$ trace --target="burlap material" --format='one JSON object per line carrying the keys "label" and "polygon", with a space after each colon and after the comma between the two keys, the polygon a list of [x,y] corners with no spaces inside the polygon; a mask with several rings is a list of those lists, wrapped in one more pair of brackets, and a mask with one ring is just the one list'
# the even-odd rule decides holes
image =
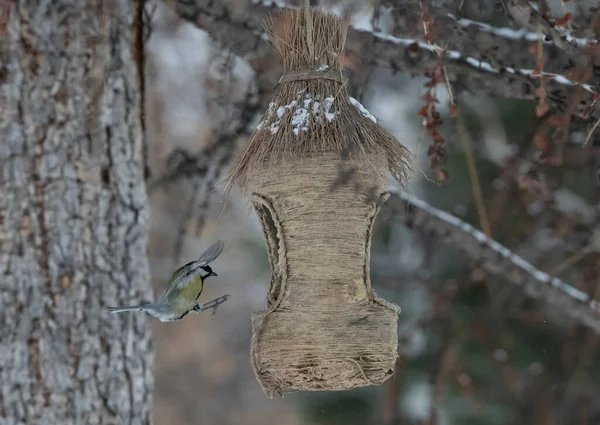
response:
{"label": "burlap material", "polygon": [[267,301],[267,310],[253,315],[253,336],[251,346],[251,359],[258,380],[267,395],[282,394],[284,388],[300,390],[345,390],[362,386],[380,384],[393,374],[397,353],[397,319],[400,308],[377,297],[371,287],[369,270],[371,229],[380,206],[387,197],[387,180],[380,170],[386,170],[385,155],[371,156],[358,169],[354,179],[363,183],[357,193],[352,185],[346,185],[331,193],[329,187],[338,175],[339,154],[328,154],[251,173],[252,200],[261,222],[267,242],[272,275]]}

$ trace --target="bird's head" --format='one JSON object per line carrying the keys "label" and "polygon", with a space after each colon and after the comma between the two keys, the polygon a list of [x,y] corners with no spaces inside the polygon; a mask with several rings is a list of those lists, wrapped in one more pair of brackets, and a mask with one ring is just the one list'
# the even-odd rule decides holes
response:
{"label": "bird's head", "polygon": [[210,266],[207,265],[205,266],[200,267],[200,274],[203,280],[210,276],[218,276],[212,269]]}

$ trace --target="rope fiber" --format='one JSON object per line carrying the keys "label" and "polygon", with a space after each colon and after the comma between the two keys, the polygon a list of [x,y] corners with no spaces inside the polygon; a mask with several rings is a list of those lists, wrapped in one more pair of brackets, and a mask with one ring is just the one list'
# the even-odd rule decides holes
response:
{"label": "rope fiber", "polygon": [[[256,376],[264,392],[270,397],[283,394],[284,389],[305,390],[344,390],[367,385],[379,385],[392,374],[397,357],[397,319],[400,308],[377,297],[371,286],[369,274],[371,229],[380,207],[387,198],[387,180],[378,169],[385,169],[386,159],[384,155],[373,156],[360,167],[353,163],[358,181],[368,184],[343,186],[331,192],[331,182],[337,177],[341,160],[335,152],[252,172],[253,192],[252,201],[263,226],[272,272],[267,309],[252,316],[251,359]],[[371,200],[374,184],[379,194],[377,200]]]}

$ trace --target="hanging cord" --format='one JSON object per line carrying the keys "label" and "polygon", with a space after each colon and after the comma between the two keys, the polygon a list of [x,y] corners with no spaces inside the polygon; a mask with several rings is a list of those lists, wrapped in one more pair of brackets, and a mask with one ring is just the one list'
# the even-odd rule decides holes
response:
{"label": "hanging cord", "polygon": [[346,80],[343,74],[342,70],[333,70],[328,67],[322,70],[309,68],[290,71],[283,75],[275,87],[276,89],[281,84],[286,82],[301,81],[323,79],[345,84]]}

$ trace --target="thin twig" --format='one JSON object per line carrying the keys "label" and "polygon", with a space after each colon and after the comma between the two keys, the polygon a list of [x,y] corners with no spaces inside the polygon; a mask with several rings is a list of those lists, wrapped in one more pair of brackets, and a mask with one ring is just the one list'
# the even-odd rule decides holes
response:
{"label": "thin twig", "polygon": [[398,386],[396,379],[400,371],[400,358],[396,361],[394,374],[392,379],[388,379],[383,385],[384,389],[384,398],[382,410],[383,422],[386,425],[391,425],[395,423],[398,417]]}
{"label": "thin twig", "polygon": [[587,135],[587,136],[583,145],[583,146],[587,146],[587,145],[591,139],[592,134],[593,134],[596,129],[600,124],[600,119],[598,119],[593,126]]}
{"label": "thin twig", "polygon": [[491,237],[492,233],[490,224],[487,213],[486,208],[476,164],[473,153],[472,146],[472,140],[467,130],[465,120],[461,110],[457,111],[457,120],[460,138],[464,148],[474,196],[477,210],[479,216],[480,226],[483,231],[487,236]]}
{"label": "thin twig", "polygon": [[579,251],[575,253],[566,259],[561,263],[549,271],[549,274],[553,276],[558,276],[567,269],[578,262],[594,250],[594,243],[591,243]]}

